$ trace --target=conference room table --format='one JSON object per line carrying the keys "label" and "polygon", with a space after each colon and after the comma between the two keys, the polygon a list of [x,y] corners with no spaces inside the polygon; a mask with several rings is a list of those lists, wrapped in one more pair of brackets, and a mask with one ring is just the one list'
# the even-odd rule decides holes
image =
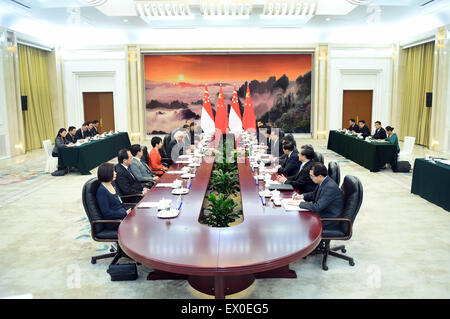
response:
{"label": "conference room table", "polygon": [[373,141],[369,142],[352,135],[346,134],[342,132],[331,130],[329,135],[327,148],[341,155],[366,168],[372,172],[376,172],[388,162],[394,168],[397,164],[397,150],[396,146],[387,142],[379,142]]}
{"label": "conference room table", "polygon": [[[179,215],[171,219],[162,219],[157,217],[157,208],[143,208],[135,207],[132,211],[121,223],[118,230],[118,241],[124,252],[135,261],[156,269],[148,275],[147,280],[172,279],[187,279],[191,286],[201,292],[221,298],[248,288],[258,278],[296,278],[296,272],[288,268],[289,264],[307,255],[317,247],[321,239],[322,225],[318,216],[312,212],[287,211],[281,207],[276,207],[267,198],[265,207],[258,192],[264,188],[264,181],[258,182],[254,179],[248,158],[238,164],[240,188],[243,214],[243,223],[229,227],[210,227],[199,222],[202,212],[202,207],[207,190],[213,166],[214,157],[204,157],[201,165],[197,170],[195,178],[191,180],[190,192],[183,197]],[[172,188],[153,187],[140,202],[155,202],[164,198],[176,201],[178,196],[171,194]],[[159,182],[169,183],[181,176],[165,173]],[[170,170],[179,170],[183,165],[175,163]]]}
{"label": "conference room table", "polygon": [[411,189],[411,193],[416,194],[450,212],[450,166],[436,161],[433,163],[422,158],[415,159]]}
{"label": "conference room table", "polygon": [[75,145],[68,147],[59,148],[60,155],[64,166],[73,166],[77,167],[80,173],[84,175],[89,174],[92,169],[98,166],[102,163],[107,162],[117,156],[120,149],[127,148],[131,146],[130,140],[127,132],[119,132],[96,140],[92,140],[79,146]]}

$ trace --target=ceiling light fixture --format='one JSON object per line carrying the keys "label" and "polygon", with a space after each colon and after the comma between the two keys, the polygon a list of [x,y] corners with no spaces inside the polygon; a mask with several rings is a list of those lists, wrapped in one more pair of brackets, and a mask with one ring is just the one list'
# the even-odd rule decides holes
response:
{"label": "ceiling light fixture", "polygon": [[164,0],[166,1],[158,0],[154,1],[146,0],[135,0],[134,3],[136,9],[139,16],[145,19],[153,20],[180,19],[192,19],[195,17],[191,14],[187,0]]}
{"label": "ceiling light fixture", "polygon": [[202,0],[200,6],[200,13],[206,18],[216,18],[221,17],[236,18],[248,18],[252,13],[252,0]]}
{"label": "ceiling light fixture", "polygon": [[317,0],[266,0],[263,11],[263,14],[260,15],[261,18],[268,19],[272,18],[276,19],[285,18],[302,18],[314,15],[317,9]]}

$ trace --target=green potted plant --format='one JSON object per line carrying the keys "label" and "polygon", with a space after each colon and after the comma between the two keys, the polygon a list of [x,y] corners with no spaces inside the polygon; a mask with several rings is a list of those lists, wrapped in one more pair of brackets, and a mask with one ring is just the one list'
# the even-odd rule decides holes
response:
{"label": "green potted plant", "polygon": [[214,191],[220,194],[223,194],[226,199],[231,195],[236,193],[240,190],[239,179],[236,173],[230,172],[225,172],[219,168],[218,170],[214,170],[210,182],[210,188]]}
{"label": "green potted plant", "polygon": [[215,194],[210,194],[207,198],[209,205],[206,209],[210,212],[203,216],[203,223],[209,226],[214,227],[229,227],[229,223],[233,222],[242,215],[242,210],[234,211],[234,210],[237,205],[231,198],[225,198],[223,194],[219,194],[217,198]]}

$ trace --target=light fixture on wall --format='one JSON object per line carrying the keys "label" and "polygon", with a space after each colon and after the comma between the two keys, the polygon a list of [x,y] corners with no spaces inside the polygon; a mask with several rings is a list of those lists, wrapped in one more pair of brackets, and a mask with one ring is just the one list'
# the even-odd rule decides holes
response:
{"label": "light fixture on wall", "polygon": [[135,0],[134,3],[139,16],[152,20],[173,19],[190,19],[194,17],[191,13],[188,2],[185,0],[169,0],[161,1],[139,0]]}
{"label": "light fixture on wall", "polygon": [[439,50],[444,48],[445,47],[446,35],[446,29],[444,28],[442,28],[438,30],[436,39],[437,43],[437,49]]}
{"label": "light fixture on wall", "polygon": [[318,56],[318,60],[327,60],[328,56],[328,50],[326,49],[319,49]]}
{"label": "light fixture on wall", "polygon": [[296,18],[300,17],[311,16],[315,14],[317,9],[317,0],[266,0],[263,11],[263,14],[260,15],[261,18],[273,18],[277,19],[284,18]]}

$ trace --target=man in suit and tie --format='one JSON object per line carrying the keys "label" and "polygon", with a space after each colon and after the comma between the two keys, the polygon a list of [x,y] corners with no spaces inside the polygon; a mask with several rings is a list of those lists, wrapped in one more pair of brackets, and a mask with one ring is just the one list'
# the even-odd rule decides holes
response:
{"label": "man in suit and tie", "polygon": [[372,139],[385,139],[387,136],[385,129],[381,126],[381,122],[380,121],[376,121],[375,124],[376,129],[374,135],[373,134]]}
{"label": "man in suit and tie", "polygon": [[278,176],[277,179],[280,183],[292,185],[295,188],[301,193],[305,193],[312,192],[315,188],[315,183],[311,180],[310,175],[310,170],[315,161],[313,161],[314,155],[314,151],[308,148],[303,150],[299,154],[299,159],[301,163],[300,169],[296,175],[289,178],[287,178],[281,175]]}
{"label": "man in suit and tie", "polygon": [[[360,120],[358,124],[359,128],[359,133],[362,133],[362,137],[365,138],[371,135],[370,132],[369,128],[366,125],[364,120]],[[356,134],[354,131],[352,134]]]}
{"label": "man in suit and tie", "polygon": [[76,131],[76,135],[77,140],[83,140],[90,136],[89,132],[88,131],[88,123],[86,122],[84,123],[83,123],[81,128],[80,128]]}
{"label": "man in suit and tie", "polygon": [[352,131],[358,133],[359,133],[359,128],[357,124],[356,123],[355,119],[351,118],[350,120],[349,118],[349,125],[350,125],[348,129],[348,131]]}
{"label": "man in suit and tie", "polygon": [[68,134],[66,136],[66,140],[70,142],[75,144],[77,140],[76,135],[76,127],[72,126],[71,125],[68,129]]}
{"label": "man in suit and tie", "polygon": [[126,149],[121,149],[118,154],[118,163],[115,168],[117,174],[116,178],[115,183],[119,189],[122,195],[131,195],[135,194],[144,195],[148,192],[148,188],[143,186],[132,173],[130,167],[133,161],[133,157],[130,151]]}
{"label": "man in suit and tie", "polygon": [[286,153],[286,159],[283,165],[279,165],[276,167],[278,170],[278,174],[283,174],[289,177],[295,176],[297,174],[301,164],[298,157],[298,151],[295,147],[294,144],[290,142],[286,142],[283,146],[283,151],[285,155]]}
{"label": "man in suit and tie", "polygon": [[133,157],[132,163],[130,167],[132,173],[136,178],[140,182],[147,185],[151,188],[155,183],[155,182],[159,180],[159,177],[154,175],[148,165],[141,160],[143,154],[143,150],[139,144],[135,144],[131,146],[130,151]]}
{"label": "man in suit and tie", "polygon": [[[298,205],[300,208],[307,209],[316,213],[321,218],[336,218],[341,217],[344,207],[344,199],[342,191],[336,183],[328,176],[327,168],[321,163],[316,163],[312,165],[310,172],[310,176],[312,180],[318,186],[311,192],[294,196],[294,200],[290,201],[289,204]],[[332,230],[333,229],[338,229],[339,225],[339,222],[334,222],[327,221],[322,224],[324,229]]]}
{"label": "man in suit and tie", "polygon": [[91,132],[92,134],[92,136],[97,136],[95,135],[99,134],[99,128],[100,124],[98,120],[95,120],[91,123],[93,124]]}

